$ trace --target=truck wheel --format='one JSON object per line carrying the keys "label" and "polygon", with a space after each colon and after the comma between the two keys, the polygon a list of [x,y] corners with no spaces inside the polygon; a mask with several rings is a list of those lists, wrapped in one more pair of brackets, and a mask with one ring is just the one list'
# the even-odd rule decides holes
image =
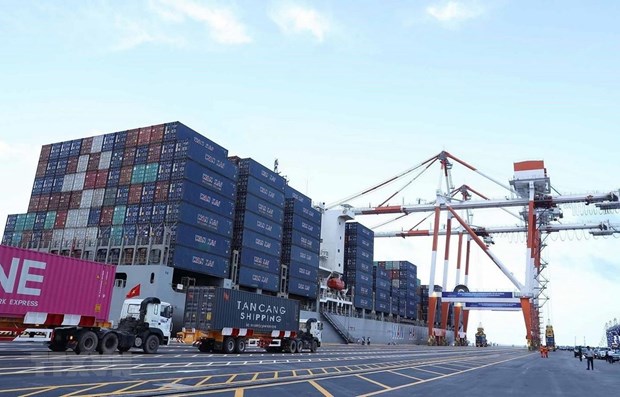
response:
{"label": "truck wheel", "polygon": [[293,354],[297,352],[297,341],[294,339],[290,340],[289,341],[288,348],[288,352]]}
{"label": "truck wheel", "polygon": [[246,342],[245,338],[241,337],[238,337],[236,341],[235,352],[239,354],[243,354],[245,352],[246,346]]}
{"label": "truck wheel", "polygon": [[234,353],[236,344],[234,338],[229,336],[225,337],[223,342],[222,351],[226,354],[230,354]]}
{"label": "truck wheel", "polygon": [[67,350],[67,346],[66,343],[57,343],[51,342],[48,346],[49,349],[54,352],[63,352]]}
{"label": "truck wheel", "polygon": [[302,340],[297,340],[296,352],[298,353],[302,353],[304,345]]}
{"label": "truck wheel", "polygon": [[87,353],[92,353],[96,348],[98,343],[98,339],[96,334],[92,331],[88,330],[82,330],[77,336],[77,345],[74,350],[76,354]]}
{"label": "truck wheel", "polygon": [[157,352],[159,345],[159,339],[156,334],[151,334],[149,335],[148,335],[142,347],[145,354],[153,354]]}
{"label": "truck wheel", "polygon": [[312,353],[315,353],[317,350],[318,344],[316,340],[312,340],[310,349]]}
{"label": "truck wheel", "polygon": [[113,332],[109,332],[103,336],[99,343],[98,350],[100,354],[113,354],[118,347],[119,343],[118,335]]}

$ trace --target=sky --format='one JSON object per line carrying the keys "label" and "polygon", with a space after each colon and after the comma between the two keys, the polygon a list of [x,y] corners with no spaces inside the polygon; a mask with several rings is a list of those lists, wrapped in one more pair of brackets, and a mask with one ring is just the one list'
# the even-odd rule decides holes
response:
{"label": "sky", "polygon": [[[318,202],[335,203],[446,150],[505,185],[513,176],[514,161],[544,160],[553,186],[560,194],[619,191],[619,174],[620,34],[618,2],[475,0],[427,0],[394,2],[149,0],[123,1],[0,1],[0,152],[0,231],[8,214],[26,212],[40,148],[45,144],[178,120],[228,149],[231,155],[250,157],[270,167],[277,158],[280,170],[295,187]],[[543,308],[544,324],[553,324],[558,344],[600,344],[606,323],[620,316],[614,300],[620,283],[619,239],[611,237],[595,239],[580,231],[552,235],[542,256],[548,261],[548,301]],[[472,312],[468,337],[472,340],[477,324],[482,322],[490,342],[520,345],[525,343],[525,328],[521,312]],[[377,239],[374,260],[409,260],[417,264],[422,283],[428,284],[431,253],[429,238]],[[513,290],[511,284],[477,248],[472,253],[470,290],[493,291]],[[521,281],[526,273],[524,236],[498,235],[492,249]],[[389,201],[394,204],[434,201],[440,173],[434,166]],[[455,187],[466,183],[492,199],[510,196],[508,191],[455,164],[452,175]],[[565,206],[562,223],[620,222],[618,213],[598,214],[590,205]],[[515,225],[520,221],[500,210],[485,210],[474,215],[474,223],[485,226]],[[407,182],[406,178],[375,195],[350,201],[354,207],[378,205]],[[425,217],[415,214],[376,229],[385,231],[411,228]],[[368,226],[377,226],[387,219],[367,215],[357,219]],[[455,256],[451,257],[448,289],[454,285]],[[440,260],[435,283],[441,282],[444,263]],[[419,228],[431,227],[432,220],[425,220]]]}

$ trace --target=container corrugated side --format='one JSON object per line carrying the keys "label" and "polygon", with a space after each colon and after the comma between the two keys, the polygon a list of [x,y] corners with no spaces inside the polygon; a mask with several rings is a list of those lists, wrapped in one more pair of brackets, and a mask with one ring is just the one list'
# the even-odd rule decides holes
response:
{"label": "container corrugated side", "polygon": [[372,270],[373,268],[370,261],[364,260],[360,260],[357,258],[349,259],[345,260],[345,271],[360,271],[371,274],[373,273]]}
{"label": "container corrugated side", "polygon": [[236,166],[225,157],[219,157],[214,155],[201,145],[192,140],[188,140],[190,141],[178,142],[175,148],[175,159],[184,159],[188,158],[198,162],[204,166],[225,177],[234,181],[238,179],[238,170]]}
{"label": "container corrugated side", "polygon": [[202,228],[221,235],[230,239],[233,234],[233,220],[213,213],[205,209],[197,207],[185,202],[173,202],[168,204],[166,212],[166,222],[182,222],[194,226]]}
{"label": "container corrugated side", "polygon": [[297,246],[291,246],[289,247],[284,247],[283,252],[283,260],[290,262],[296,261],[312,266],[318,266],[319,262],[319,256],[317,253],[309,251]]}
{"label": "container corrugated side", "polygon": [[318,291],[318,286],[316,281],[314,282],[291,277],[289,280],[289,293],[302,296],[309,298],[316,298]]}
{"label": "container corrugated side", "polygon": [[5,276],[0,293],[0,316],[10,317],[23,315],[27,312],[37,312],[91,316],[100,321],[107,321],[115,278],[115,267],[110,265],[4,246],[0,246],[0,265]]}
{"label": "container corrugated side", "polygon": [[355,292],[355,294],[361,296],[365,297],[372,298],[372,287],[368,285],[360,284],[353,286],[353,288]]}
{"label": "container corrugated side", "polygon": [[209,210],[224,217],[232,217],[235,210],[235,201],[227,199],[218,194],[208,190],[188,181],[184,181],[183,184],[182,200],[186,201],[198,206]]}
{"label": "container corrugated side", "polygon": [[345,226],[345,233],[348,234],[360,234],[372,240],[374,239],[374,233],[372,230],[358,222],[347,222]]}
{"label": "container corrugated side", "polygon": [[249,211],[245,211],[243,214],[244,220],[243,227],[257,232],[266,236],[277,240],[281,240],[282,238],[283,229],[282,226],[273,221],[264,218],[260,216]]}
{"label": "container corrugated side", "polygon": [[315,283],[318,279],[318,266],[312,266],[304,264],[299,262],[294,261],[289,264],[289,276],[292,278],[296,278],[310,281]]}
{"label": "container corrugated side", "polygon": [[376,300],[375,303],[375,311],[386,313],[389,313],[389,302],[385,301],[380,301]]}
{"label": "container corrugated side", "polygon": [[318,254],[320,249],[320,240],[316,238],[310,236],[299,231],[294,229],[292,230],[285,230],[283,236],[283,244],[290,244],[295,245],[307,250]]}
{"label": "container corrugated side", "polygon": [[238,181],[238,192],[246,192],[254,195],[283,209],[284,207],[284,195],[283,191],[268,185],[262,182],[250,175],[251,176],[241,176]]}
{"label": "container corrugated side", "polygon": [[184,177],[194,183],[216,192],[229,199],[235,200],[237,191],[237,186],[235,181],[228,178],[225,178],[192,160],[180,160],[184,162]]}
{"label": "container corrugated side", "polygon": [[390,281],[382,279],[379,279],[375,278],[374,281],[374,286],[376,290],[382,290],[387,291],[389,292],[391,287],[390,282]]}
{"label": "container corrugated side", "polygon": [[286,200],[287,199],[293,199],[301,204],[306,207],[311,207],[312,203],[312,200],[307,196],[301,193],[297,190],[288,185],[287,184],[284,191]]}
{"label": "container corrugated side", "polygon": [[321,214],[318,210],[304,204],[296,200],[292,199],[286,199],[285,208],[287,213],[290,213],[292,217],[293,215],[299,216],[312,223],[319,227],[321,223]]}
{"label": "container corrugated side", "polygon": [[389,291],[381,290],[376,290],[375,293],[375,299],[378,301],[388,301],[390,297],[391,296]]}
{"label": "container corrugated side", "polygon": [[262,332],[270,332],[274,330],[287,331],[296,331],[299,325],[299,305],[298,301],[242,291],[212,287],[190,287],[187,294],[185,309],[185,327],[196,328],[204,331],[219,330],[226,328],[245,328],[252,329],[255,333]]}
{"label": "container corrugated side", "polygon": [[247,229],[243,231],[242,243],[242,247],[246,247],[260,251],[268,254],[275,257],[280,257],[281,253],[281,241],[267,237],[253,231]]}
{"label": "container corrugated side", "polygon": [[365,261],[366,262],[372,264],[373,260],[373,252],[365,250],[360,247],[345,247],[345,259]]}
{"label": "container corrugated side", "polygon": [[274,274],[280,274],[280,258],[273,256],[267,254],[250,248],[244,247],[241,251],[239,259],[239,263],[241,267],[247,266]]}
{"label": "container corrugated side", "polygon": [[250,158],[240,159],[238,166],[240,175],[249,175],[275,188],[282,192],[286,185],[286,180],[282,177],[256,161]]}
{"label": "container corrugated side", "polygon": [[280,274],[273,274],[248,267],[241,267],[239,270],[239,284],[243,286],[262,289],[273,292],[278,292],[279,288],[279,282]]}
{"label": "container corrugated side", "polygon": [[178,121],[174,121],[165,124],[163,141],[176,140],[190,140],[198,146],[204,148],[205,152],[210,153],[219,158],[227,158],[228,154],[228,150],[219,145],[211,140],[210,140],[184,124]]}
{"label": "container corrugated side", "polygon": [[292,222],[289,222],[289,219],[287,218],[285,223],[285,227],[290,227],[291,229],[300,231],[316,239],[320,239],[320,226],[299,216],[292,216]]}
{"label": "container corrugated side", "polygon": [[171,265],[174,267],[223,278],[228,278],[229,272],[230,259],[227,257],[223,257],[199,251],[181,246],[176,246],[173,253]]}
{"label": "container corrugated side", "polygon": [[353,305],[357,308],[372,310],[372,299],[367,297],[363,297],[358,295],[355,295],[353,301]]}
{"label": "container corrugated side", "polygon": [[345,281],[347,285],[365,285],[371,287],[372,285],[373,279],[371,274],[360,272],[354,272],[348,271],[345,275]]}
{"label": "container corrugated side", "polygon": [[225,257],[229,256],[231,253],[231,240],[219,235],[182,223],[177,223],[174,237],[177,245],[181,245],[186,247],[195,249],[199,251]]}
{"label": "container corrugated side", "polygon": [[255,213],[268,219],[274,220],[279,223],[282,223],[284,219],[284,210],[276,205],[261,199],[251,194],[241,193],[237,198],[238,207]]}

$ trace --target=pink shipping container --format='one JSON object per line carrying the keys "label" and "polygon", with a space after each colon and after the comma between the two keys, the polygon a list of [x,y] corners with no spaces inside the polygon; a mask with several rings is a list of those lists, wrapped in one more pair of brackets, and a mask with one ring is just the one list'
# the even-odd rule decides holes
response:
{"label": "pink shipping container", "polygon": [[34,195],[36,196],[31,196],[28,206],[28,212],[34,212],[38,211],[38,205],[40,196],[38,195]]}
{"label": "pink shipping container", "polygon": [[90,138],[84,138],[82,141],[81,147],[80,154],[84,155],[85,154],[89,154],[91,151],[92,147],[93,137],[88,137]]}
{"label": "pink shipping container", "polygon": [[47,162],[47,161],[49,158],[51,150],[51,144],[47,144],[47,145],[42,146],[39,158],[40,163],[41,162]]}
{"label": "pink shipping container", "polygon": [[60,201],[61,193],[52,193],[50,197],[48,206],[48,210],[53,211],[58,210]]}
{"label": "pink shipping container", "polygon": [[122,163],[122,166],[133,166],[134,164],[136,154],[136,150],[135,146],[131,146],[133,147],[126,147],[124,151]]}
{"label": "pink shipping container", "polygon": [[63,192],[61,194],[58,206],[59,211],[60,210],[68,210],[70,202],[71,192]]}
{"label": "pink shipping container", "polygon": [[48,164],[46,160],[41,160],[38,164],[36,170],[35,177],[37,178],[44,177],[46,172],[47,167],[47,163]]}
{"label": "pink shipping container", "polygon": [[75,191],[71,193],[71,195],[69,203],[69,209],[76,209],[80,208],[81,201],[82,197],[82,191]]}
{"label": "pink shipping container", "polygon": [[136,146],[138,141],[139,129],[133,129],[135,130],[131,130],[127,131],[127,136],[125,146],[128,147]]}
{"label": "pink shipping container", "polygon": [[161,147],[161,143],[159,144],[155,144],[151,143],[150,147],[149,145],[149,150],[147,160],[148,163],[158,162],[160,159]]}
{"label": "pink shipping container", "polygon": [[47,211],[49,206],[50,198],[51,198],[49,194],[44,194],[40,196],[38,207],[38,211]]}
{"label": "pink shipping container", "polygon": [[168,192],[170,183],[167,181],[161,181],[156,183],[154,202],[163,202],[167,201],[168,196]]}
{"label": "pink shipping container", "polygon": [[138,135],[138,140],[137,145],[142,145],[149,144],[151,139],[151,127],[146,127],[144,128],[140,128]]}
{"label": "pink shipping container", "polygon": [[99,169],[99,165],[101,153],[97,152],[98,153],[92,153],[89,158],[87,166],[87,171],[91,171]]}
{"label": "pink shipping container", "polygon": [[160,125],[156,125],[152,127],[151,134],[151,143],[161,143],[163,140],[163,136],[165,128],[165,127],[164,123]]}
{"label": "pink shipping container", "polygon": [[57,211],[57,213],[54,225],[54,229],[61,229],[65,227],[65,223],[67,218],[68,211],[62,210],[61,211]]}
{"label": "pink shipping container", "polygon": [[83,189],[94,189],[96,184],[97,174],[96,168],[95,170],[91,170],[86,172]]}
{"label": "pink shipping container", "polygon": [[[111,265],[75,259],[67,257],[4,246],[0,246],[0,270],[9,280],[4,288],[0,289],[0,317],[21,317],[30,312],[54,314],[71,314],[92,317],[97,321],[104,322],[108,320],[115,275],[115,268]],[[8,278],[8,274],[16,274],[14,278]],[[21,280],[29,280],[23,284]]]}
{"label": "pink shipping container", "polygon": [[143,185],[141,184],[134,184],[130,186],[128,200],[128,204],[139,204],[141,200],[142,195],[142,191]]}
{"label": "pink shipping container", "polygon": [[71,156],[73,157],[69,157],[67,163],[67,167],[65,171],[65,174],[72,174],[77,172],[77,169],[79,158],[78,156]]}
{"label": "pink shipping container", "polygon": [[121,168],[119,180],[119,185],[125,185],[130,184],[133,170],[133,166],[127,166]]}
{"label": "pink shipping container", "polygon": [[97,188],[105,188],[107,184],[108,175],[108,171],[106,170],[100,170],[96,172],[98,173],[97,174],[95,186]]}

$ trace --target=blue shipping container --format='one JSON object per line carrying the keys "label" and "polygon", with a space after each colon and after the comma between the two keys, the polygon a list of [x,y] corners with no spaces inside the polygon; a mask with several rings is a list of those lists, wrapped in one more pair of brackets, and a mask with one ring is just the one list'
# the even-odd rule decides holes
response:
{"label": "blue shipping container", "polygon": [[271,273],[276,274],[280,274],[280,259],[278,258],[250,248],[245,247],[241,249],[240,260],[240,266],[247,266]]}
{"label": "blue shipping container", "polygon": [[218,158],[227,158],[228,152],[225,148],[208,139],[182,123],[176,121],[165,124],[164,137],[164,141],[177,140],[191,140],[196,145],[203,148],[206,153],[209,153]]}
{"label": "blue shipping container", "polygon": [[243,176],[239,178],[238,185],[238,192],[246,192],[256,196],[283,209],[284,207],[284,192],[266,184],[251,176]]}
{"label": "blue shipping container", "polygon": [[389,303],[385,301],[381,301],[377,300],[376,302],[375,300],[375,311],[386,313],[389,313]]}
{"label": "blue shipping container", "polygon": [[363,261],[358,259],[353,258],[355,259],[348,259],[345,263],[345,270],[357,271],[361,271],[370,274],[372,274],[372,270],[373,268],[371,262],[367,261]]}
{"label": "blue shipping container", "polygon": [[289,243],[300,247],[309,250],[309,251],[318,253],[320,246],[320,240],[309,236],[297,230],[291,230],[285,232],[283,238],[283,244]]}
{"label": "blue shipping container", "polygon": [[281,241],[269,238],[250,230],[245,229],[243,232],[242,246],[257,250],[266,253],[271,256],[280,257],[281,253]]}
{"label": "blue shipping container", "polygon": [[379,301],[379,300],[384,301],[389,301],[390,295],[389,291],[380,290],[376,290],[375,293],[375,299]]}
{"label": "blue shipping container", "polygon": [[181,246],[176,246],[174,252],[172,262],[173,267],[184,269],[223,278],[229,278],[229,257],[222,257]]}
{"label": "blue shipping container", "polygon": [[285,227],[292,226],[292,229],[300,231],[316,239],[320,239],[320,227],[314,223],[298,216],[294,216],[291,224],[285,224]]}
{"label": "blue shipping container", "polygon": [[293,262],[297,261],[311,266],[318,266],[319,262],[319,254],[309,251],[297,246],[292,246],[290,247],[285,247],[283,255],[283,260],[286,262]]}
{"label": "blue shipping container", "polygon": [[345,247],[345,259],[358,260],[363,261],[371,263],[373,262],[373,256],[372,252],[370,252],[359,247]]}
{"label": "blue shipping container", "polygon": [[272,221],[259,216],[249,211],[246,211],[243,213],[244,221],[243,225],[244,229],[249,229],[260,233],[268,237],[278,240],[282,240],[282,226]]}
{"label": "blue shipping container", "polygon": [[292,199],[287,199],[285,206],[287,213],[291,213],[303,218],[308,221],[320,227],[321,221],[321,213],[317,210],[302,203],[296,200]]}
{"label": "blue shipping container", "polygon": [[307,280],[303,280],[291,277],[289,280],[289,293],[306,297],[311,298],[317,298],[318,287],[316,281],[312,282]]}
{"label": "blue shipping container", "polygon": [[199,251],[209,253],[220,256],[229,256],[231,253],[231,240],[219,235],[182,223],[178,223],[176,229],[176,241],[177,245],[181,245],[186,247],[193,248]]}
{"label": "blue shipping container", "polygon": [[295,189],[288,185],[286,185],[284,191],[285,195],[285,199],[293,199],[297,202],[298,202],[304,207],[311,207],[312,203],[311,199],[307,196],[301,193]]}
{"label": "blue shipping container", "polygon": [[372,310],[372,299],[370,298],[365,297],[357,295],[355,295],[353,303],[356,308],[358,308]]}
{"label": "blue shipping container", "polygon": [[372,298],[372,287],[364,284],[359,284],[354,286],[355,295],[357,295],[365,297]]}
{"label": "blue shipping container", "polygon": [[375,265],[373,271],[376,279],[380,279],[389,280],[389,276],[387,270],[383,268],[381,268],[377,266],[377,262],[375,262],[374,265]]}
{"label": "blue shipping container", "polygon": [[178,141],[175,151],[175,159],[180,159],[189,158],[203,165],[228,179],[235,181],[238,177],[238,170],[236,166],[225,157],[219,157],[212,154],[209,150],[192,140],[190,141]]}
{"label": "blue shipping container", "polygon": [[237,186],[235,181],[230,179],[224,178],[205,167],[192,160],[179,160],[183,162],[184,170],[183,177],[201,186],[216,192],[227,198],[233,200],[236,198]]}
{"label": "blue shipping container", "polygon": [[183,182],[182,200],[189,202],[202,208],[206,209],[222,216],[232,218],[235,208],[235,201],[230,200],[188,181]]}
{"label": "blue shipping container", "polygon": [[370,229],[358,222],[347,222],[346,225],[345,232],[348,234],[356,234],[364,236],[371,240],[374,240],[374,232]]}
{"label": "blue shipping container", "polygon": [[367,273],[359,272],[350,272],[350,271],[346,273],[345,282],[350,285],[361,285],[372,286],[373,280],[372,275]]}
{"label": "blue shipping container", "polygon": [[286,180],[282,177],[256,161],[250,158],[241,159],[239,163],[239,175],[249,175],[264,183],[275,188],[279,191],[283,192],[286,185]]}
{"label": "blue shipping container", "polygon": [[316,283],[318,279],[318,266],[313,266],[302,263],[296,261],[292,261],[289,265],[289,274],[291,278],[296,278],[311,281]]}
{"label": "blue shipping container", "polygon": [[284,219],[284,210],[281,208],[279,208],[275,205],[250,194],[245,194],[237,198],[240,208],[253,212],[268,219],[274,220],[279,223],[282,223]]}
{"label": "blue shipping container", "polygon": [[272,274],[255,269],[246,267],[241,267],[239,270],[239,284],[243,286],[252,287],[274,292],[278,292],[279,288],[279,281],[280,275]]}
{"label": "blue shipping container", "polygon": [[189,225],[199,227],[204,229],[221,235],[228,238],[232,238],[233,228],[233,221],[229,219],[213,213],[205,209],[201,208],[182,202],[168,204],[166,219],[169,222],[179,221]]}
{"label": "blue shipping container", "polygon": [[380,279],[376,279],[374,280],[375,284],[375,289],[378,290],[383,290],[389,292],[391,284],[390,283],[388,280]]}

